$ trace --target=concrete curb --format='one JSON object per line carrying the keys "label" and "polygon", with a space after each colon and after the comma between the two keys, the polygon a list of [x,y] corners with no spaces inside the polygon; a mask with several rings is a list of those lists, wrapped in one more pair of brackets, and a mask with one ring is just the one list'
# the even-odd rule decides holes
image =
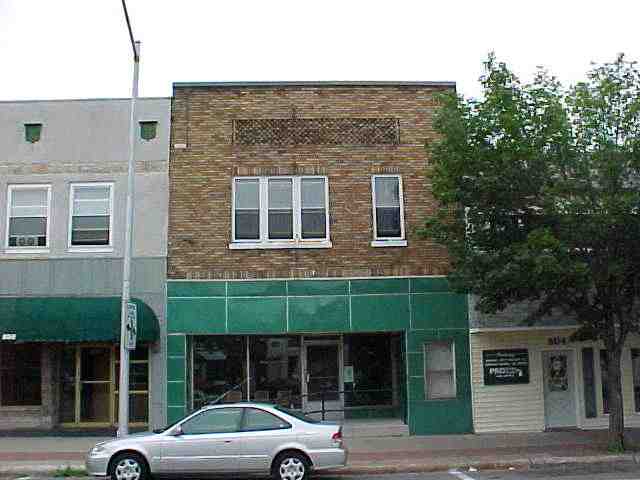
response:
{"label": "concrete curb", "polygon": [[0,476],[12,475],[16,474],[21,475],[28,476],[32,475],[37,476],[42,476],[51,475],[57,471],[66,469],[67,467],[75,470],[78,469],[84,470],[85,468],[84,462],[70,461],[67,462],[59,461],[54,463],[32,462],[12,462],[14,463],[4,462],[0,467]]}
{"label": "concrete curb", "polygon": [[[612,454],[558,457],[544,455],[516,458],[509,460],[489,459],[491,458],[466,461],[455,459],[445,459],[424,463],[410,463],[406,462],[389,464],[362,464],[350,465],[343,468],[317,472],[315,476],[320,477],[330,476],[365,475],[404,473],[423,473],[445,471],[456,469],[463,471],[472,468],[483,471],[492,470],[505,470],[509,469],[524,470],[540,468],[599,464],[624,463],[640,464],[640,453],[631,454]],[[0,476],[14,475],[44,477],[52,474],[58,470],[69,467],[73,469],[84,469],[84,463],[76,461],[38,462],[28,462],[4,462],[0,467]]]}
{"label": "concrete curb", "polygon": [[620,463],[622,462],[636,464],[640,464],[640,453],[638,454],[614,454],[564,457],[542,456],[516,458],[509,460],[494,460],[484,459],[465,462],[455,461],[448,461],[425,463],[410,463],[378,465],[353,465],[340,469],[318,472],[318,476],[329,476],[402,473],[423,473],[443,471],[447,471],[452,469],[465,470],[472,468],[479,470],[505,470],[509,469],[522,470],[549,467]]}

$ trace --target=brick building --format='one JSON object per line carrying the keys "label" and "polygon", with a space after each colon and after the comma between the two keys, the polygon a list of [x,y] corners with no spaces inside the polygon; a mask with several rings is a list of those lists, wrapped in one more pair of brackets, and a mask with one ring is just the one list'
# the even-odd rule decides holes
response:
{"label": "brick building", "polygon": [[434,204],[426,171],[429,163],[424,144],[433,134],[434,93],[456,87],[450,82],[269,82],[265,83],[174,83],[169,173],[167,414],[169,422],[207,401],[245,399],[271,401],[309,412],[325,411],[325,417],[390,417],[417,434],[472,431],[466,297],[450,293],[445,277],[449,267],[444,249],[416,235],[424,219],[433,212]]}
{"label": "brick building", "polygon": [[[0,429],[104,428],[114,426],[117,419],[117,383],[119,362],[120,314],[125,223],[130,106],[129,99],[71,100],[0,102],[0,281]],[[139,348],[132,353],[130,411],[131,424],[139,426],[159,426],[164,423],[165,385],[164,351],[166,246],[167,186],[170,98],[143,98],[137,104],[138,133],[135,146],[137,160],[134,244],[132,266],[132,295],[139,308]]]}

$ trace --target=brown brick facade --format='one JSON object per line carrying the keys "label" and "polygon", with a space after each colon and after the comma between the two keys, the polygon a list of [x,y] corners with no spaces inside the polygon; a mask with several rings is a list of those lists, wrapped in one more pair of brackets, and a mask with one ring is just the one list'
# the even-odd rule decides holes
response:
{"label": "brown brick facade", "polygon": [[[433,137],[434,92],[447,86],[319,86],[249,87],[175,86],[174,93],[170,163],[169,251],[168,278],[174,279],[267,278],[430,275],[447,274],[448,263],[445,251],[434,243],[418,237],[415,232],[435,209],[429,181],[425,174],[428,159],[424,146],[426,139]],[[234,176],[325,174],[329,182],[329,208],[332,249],[230,250],[231,232],[232,180]],[[233,142],[234,120],[279,118],[331,119],[350,118],[396,118],[399,126],[399,143],[371,145],[242,145]],[[371,176],[380,173],[402,174],[407,247],[373,248]],[[187,148],[175,148],[182,143]]]}

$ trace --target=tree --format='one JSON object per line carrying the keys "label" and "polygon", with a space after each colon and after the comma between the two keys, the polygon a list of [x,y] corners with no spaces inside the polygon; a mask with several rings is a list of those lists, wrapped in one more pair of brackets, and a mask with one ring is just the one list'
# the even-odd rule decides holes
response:
{"label": "tree", "polygon": [[456,290],[477,295],[479,311],[495,313],[510,304],[526,301],[534,305],[529,319],[531,323],[554,310],[574,317],[579,325],[574,339],[601,341],[607,351],[610,443],[613,448],[624,449],[624,424],[621,379],[621,353],[628,335],[639,331],[640,241],[640,72],[621,55],[614,62],[593,66],[584,81],[566,89],[544,70],[540,69],[531,84],[522,84],[506,65],[490,54],[482,80],[483,96],[475,101],[453,93],[440,95],[440,106],[434,125],[439,137],[427,145],[433,161],[429,173],[440,208],[434,218],[428,219],[422,233],[447,246],[452,264],[450,280]]}

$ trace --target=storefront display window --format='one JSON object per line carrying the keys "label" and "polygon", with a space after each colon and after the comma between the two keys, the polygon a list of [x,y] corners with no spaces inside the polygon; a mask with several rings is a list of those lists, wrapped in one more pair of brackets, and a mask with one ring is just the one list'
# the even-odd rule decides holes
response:
{"label": "storefront display window", "polygon": [[231,403],[246,400],[246,338],[241,336],[199,336],[193,338],[193,363],[192,367],[193,381],[193,404],[194,410],[210,402],[224,403]]}
{"label": "storefront display window", "polygon": [[37,345],[19,345],[5,344],[0,347],[0,406],[33,406],[41,404],[41,348]]}
{"label": "storefront display window", "polygon": [[250,342],[250,361],[251,397],[253,401],[275,403],[288,408],[301,408],[301,376],[300,337],[251,337]]}
{"label": "storefront display window", "polygon": [[395,361],[391,355],[391,337],[387,335],[351,335],[345,341],[345,348],[346,354],[345,363],[352,367],[354,374],[351,382],[345,381],[345,401],[347,406],[384,405],[393,405],[393,369]]}
{"label": "storefront display window", "polygon": [[634,400],[634,404],[635,412],[640,412],[640,349],[631,349],[632,368],[633,382]]}
{"label": "storefront display window", "polygon": [[[130,353],[129,386],[130,395],[129,402],[129,418],[131,423],[148,423],[149,383],[149,370],[148,351],[146,348],[140,347]],[[114,404],[115,408],[114,418],[118,419],[119,409],[119,397],[118,393],[119,373],[120,362],[119,361],[119,348],[116,353],[115,374],[115,400]]]}

